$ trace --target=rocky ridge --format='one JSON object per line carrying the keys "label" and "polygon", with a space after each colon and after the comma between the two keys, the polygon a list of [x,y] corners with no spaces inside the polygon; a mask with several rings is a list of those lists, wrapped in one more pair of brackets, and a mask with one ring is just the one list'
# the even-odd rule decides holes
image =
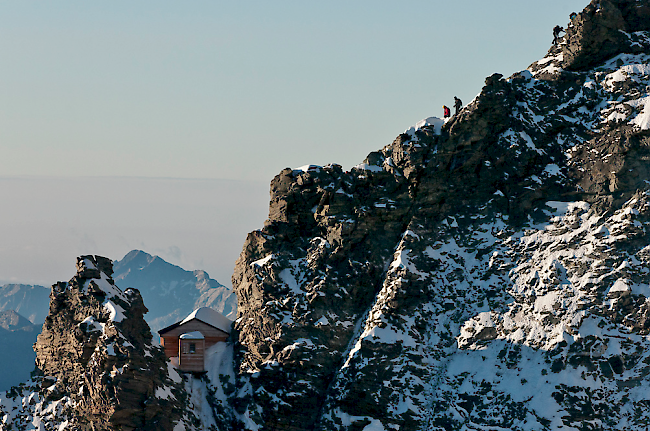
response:
{"label": "rocky ridge", "polygon": [[81,256],[77,262],[77,274],[68,282],[59,282],[52,287],[49,313],[34,348],[37,356],[36,367],[32,380],[0,395],[0,430],[38,429],[113,430],[171,430],[180,423],[186,429],[200,429],[200,421],[188,407],[188,395],[178,374],[170,368],[162,350],[153,346],[150,330],[142,315],[147,311],[137,289],[120,290],[113,282],[112,261],[99,256]]}
{"label": "rocky ridge", "polygon": [[272,182],[269,217],[263,228],[248,235],[232,279],[239,301],[235,351],[238,392],[232,398],[240,429],[317,430],[348,429],[384,430],[395,429],[459,430],[464,429],[601,429],[616,426],[644,430],[648,423],[650,374],[648,236],[650,161],[650,66],[650,2],[643,0],[592,1],[569,25],[563,42],[526,70],[505,79],[498,73],[488,78],[480,96],[442,127],[435,118],[418,125],[347,173],[336,165],[283,170]]}

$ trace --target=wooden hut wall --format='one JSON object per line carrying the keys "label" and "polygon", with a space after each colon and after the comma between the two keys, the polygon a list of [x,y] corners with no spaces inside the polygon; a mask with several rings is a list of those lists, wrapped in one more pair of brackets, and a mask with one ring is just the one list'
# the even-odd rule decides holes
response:
{"label": "wooden hut wall", "polygon": [[[205,346],[205,340],[199,339],[180,339],[179,369],[183,371],[190,371],[201,372],[205,370],[204,366]],[[190,353],[190,344],[195,344],[195,349],[194,353]]]}
{"label": "wooden hut wall", "polygon": [[199,331],[203,334],[205,341],[203,345],[204,349],[206,349],[219,342],[226,341],[229,335],[229,334],[221,330],[215,328],[196,319],[194,319],[184,324],[176,327],[160,335],[161,339],[161,344],[167,357],[175,357],[179,356],[180,346],[179,338],[181,334],[197,331]]}
{"label": "wooden hut wall", "polygon": [[170,337],[165,335],[166,336],[161,336],[161,344],[164,349],[165,355],[168,357],[174,357],[178,356],[179,352],[179,340],[178,336],[174,337]]}

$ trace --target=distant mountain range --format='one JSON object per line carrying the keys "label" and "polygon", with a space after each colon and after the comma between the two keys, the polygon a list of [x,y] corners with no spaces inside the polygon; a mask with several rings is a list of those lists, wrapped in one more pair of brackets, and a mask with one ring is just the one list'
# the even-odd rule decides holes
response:
{"label": "distant mountain range", "polygon": [[[132,250],[121,260],[114,262],[114,281],[123,290],[131,286],[140,290],[149,311],[145,317],[153,332],[184,318],[196,308],[203,307],[210,307],[232,318],[236,315],[237,301],[234,292],[210,277],[207,272],[201,270],[189,271],[165,261],[157,256],[153,256],[141,250]],[[50,288],[36,285],[16,284],[8,284],[0,287],[0,311],[13,310],[24,316],[32,323],[38,325],[43,323],[48,313]]]}
{"label": "distant mountain range", "polygon": [[27,319],[13,310],[0,311],[0,352],[4,352],[0,357],[0,391],[9,389],[10,387],[26,380],[33,369],[36,356],[33,350],[32,346],[36,341],[37,336],[40,331],[40,327],[33,324]]}
{"label": "distant mountain range", "polygon": [[180,267],[169,263],[157,256],[153,256],[143,251],[133,250],[126,255],[122,260],[114,262],[114,272],[113,277],[116,284],[123,290],[130,287],[137,288],[141,293],[149,311],[144,317],[154,333],[158,330],[181,320],[195,309],[201,307],[210,307],[233,319],[237,309],[237,302],[236,297],[232,291],[212,278],[203,270],[188,271]]}
{"label": "distant mountain range", "polygon": [[43,323],[49,311],[49,297],[50,289],[43,286],[36,285],[16,284],[7,284],[0,287],[0,311],[13,310],[25,317],[32,323],[39,325]]}

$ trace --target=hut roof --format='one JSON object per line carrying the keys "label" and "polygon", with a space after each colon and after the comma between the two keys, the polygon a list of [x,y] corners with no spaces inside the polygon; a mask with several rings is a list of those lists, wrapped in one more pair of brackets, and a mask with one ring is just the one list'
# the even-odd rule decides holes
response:
{"label": "hut roof", "polygon": [[227,333],[231,332],[232,321],[213,309],[208,307],[202,307],[195,310],[182,321],[179,323],[181,325],[193,319],[196,319],[223,331]]}
{"label": "hut roof", "polygon": [[208,307],[202,307],[195,310],[183,320],[158,331],[159,334],[162,335],[173,329],[174,329],[194,319],[196,319],[226,333],[230,333],[233,321],[227,318],[220,313]]}
{"label": "hut roof", "polygon": [[204,339],[204,338],[203,334],[199,331],[192,331],[194,332],[185,333],[180,336],[180,339],[199,340]]}

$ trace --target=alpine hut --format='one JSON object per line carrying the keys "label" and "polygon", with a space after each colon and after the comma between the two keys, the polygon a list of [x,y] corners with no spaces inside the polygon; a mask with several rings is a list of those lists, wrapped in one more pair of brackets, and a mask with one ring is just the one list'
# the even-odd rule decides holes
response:
{"label": "alpine hut", "polygon": [[158,331],[166,355],[179,370],[193,372],[205,372],[205,351],[216,343],[227,340],[233,322],[215,310],[208,307],[202,307],[195,310],[183,320]]}

